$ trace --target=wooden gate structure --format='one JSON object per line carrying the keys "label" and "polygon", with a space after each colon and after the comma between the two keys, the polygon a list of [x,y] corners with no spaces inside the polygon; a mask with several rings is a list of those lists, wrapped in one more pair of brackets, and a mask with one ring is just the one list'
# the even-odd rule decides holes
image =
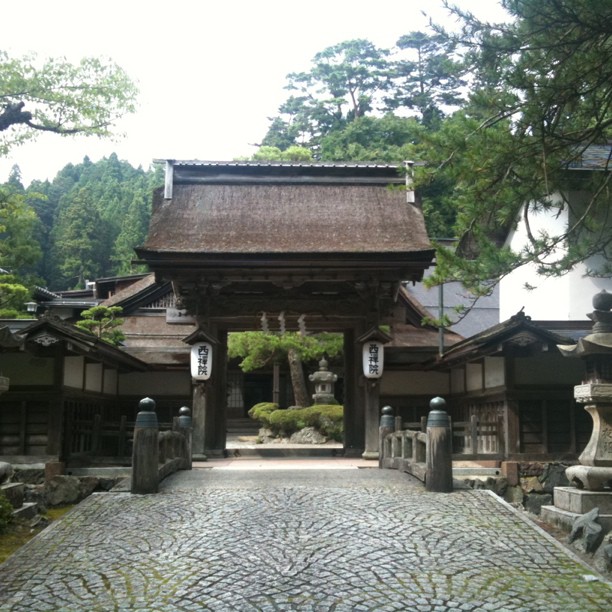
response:
{"label": "wooden gate structure", "polygon": [[311,331],[343,332],[345,340],[345,454],[378,457],[378,422],[377,381],[365,383],[362,375],[360,341],[389,320],[402,281],[419,281],[435,255],[427,235],[421,211],[408,184],[405,169],[394,165],[350,164],[233,163],[166,160],[166,186],[154,195],[151,225],[145,244],[135,250],[141,262],[146,263],[160,281],[171,281],[179,303],[176,318],[197,322],[198,332],[215,343],[211,380],[193,383],[194,452],[214,456],[224,452],[226,439],[226,348],[228,332],[261,329],[263,318],[274,329],[298,330],[298,319]]}

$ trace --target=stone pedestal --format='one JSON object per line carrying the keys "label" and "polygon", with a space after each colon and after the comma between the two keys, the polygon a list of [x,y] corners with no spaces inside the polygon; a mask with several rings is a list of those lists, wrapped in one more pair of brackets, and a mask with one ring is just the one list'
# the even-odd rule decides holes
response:
{"label": "stone pedestal", "polygon": [[582,490],[572,487],[555,487],[554,492],[554,506],[542,506],[541,516],[544,521],[557,526],[567,531],[571,530],[575,520],[595,508],[599,509],[598,521],[601,525],[604,533],[612,531],[612,491],[596,491]]}

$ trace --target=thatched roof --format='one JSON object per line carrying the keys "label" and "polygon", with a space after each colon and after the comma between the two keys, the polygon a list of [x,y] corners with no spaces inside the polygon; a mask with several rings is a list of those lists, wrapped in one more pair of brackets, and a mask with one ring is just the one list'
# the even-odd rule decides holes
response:
{"label": "thatched roof", "polygon": [[269,164],[186,162],[175,162],[171,199],[165,199],[163,191],[158,191],[154,199],[152,218],[147,242],[137,251],[145,260],[149,253],[179,254],[183,253],[217,255],[306,254],[410,254],[430,259],[433,255],[420,208],[407,202],[403,178],[395,166],[331,164]]}

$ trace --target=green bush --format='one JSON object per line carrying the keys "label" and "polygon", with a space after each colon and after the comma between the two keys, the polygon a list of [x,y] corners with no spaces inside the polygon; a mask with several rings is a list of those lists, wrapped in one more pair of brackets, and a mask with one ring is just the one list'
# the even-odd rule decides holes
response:
{"label": "green bush", "polygon": [[302,415],[303,409],[282,409],[274,412],[270,415],[270,426],[273,431],[280,434],[289,435],[301,429],[306,426]]}
{"label": "green bush", "polygon": [[342,441],[343,431],[343,405],[314,405],[306,408],[290,409],[278,409],[267,414],[267,425],[275,434],[289,435],[306,427],[313,427],[326,436],[338,441]]}
{"label": "green bush", "polygon": [[12,506],[4,494],[5,493],[0,492],[0,533],[4,532],[13,519],[13,508]]}
{"label": "green bush", "polygon": [[279,410],[278,404],[270,402],[263,402],[255,405],[247,412],[250,418],[260,421],[264,427],[270,427],[270,422],[269,418],[272,413]]}
{"label": "green bush", "polygon": [[317,416],[317,420],[315,426],[322,433],[328,437],[336,441],[342,441],[344,429],[344,410],[342,405],[315,405],[310,408]]}

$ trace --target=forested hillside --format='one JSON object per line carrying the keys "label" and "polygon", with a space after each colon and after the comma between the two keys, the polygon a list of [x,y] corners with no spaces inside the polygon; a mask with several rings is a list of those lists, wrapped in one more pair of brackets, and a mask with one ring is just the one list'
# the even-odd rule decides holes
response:
{"label": "forested hillside", "polygon": [[[56,290],[82,288],[85,281],[106,276],[129,274],[138,271],[131,263],[134,258],[133,247],[144,242],[149,222],[152,190],[163,183],[162,168],[147,170],[133,167],[114,154],[95,163],[86,158],[78,165],[68,165],[51,181],[34,181],[26,188],[22,185],[18,168],[14,167],[8,182],[1,189],[14,203],[13,221],[8,223],[13,244],[11,260],[3,259],[6,267],[28,285],[34,283]],[[14,217],[19,210],[22,220],[17,224]]]}

